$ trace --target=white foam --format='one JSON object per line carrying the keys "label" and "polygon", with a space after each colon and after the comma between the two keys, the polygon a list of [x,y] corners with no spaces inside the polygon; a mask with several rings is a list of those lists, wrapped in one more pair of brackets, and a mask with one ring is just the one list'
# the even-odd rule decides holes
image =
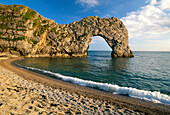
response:
{"label": "white foam", "polygon": [[[80,85],[89,87],[96,88],[106,91],[112,92],[114,94],[119,94],[128,95],[128,96],[141,99],[154,102],[155,103],[161,103],[165,104],[170,105],[170,96],[169,96],[165,94],[161,94],[160,92],[155,92],[157,91],[153,92],[144,90],[140,90],[135,88],[127,87],[119,87],[121,86],[106,83],[102,83],[91,81],[81,79],[73,77],[67,76],[62,75],[58,73],[54,73],[49,71],[39,69],[30,67],[22,66],[23,67],[27,69],[41,72],[56,76],[58,78],[63,79],[61,80],[66,81],[74,83]],[[20,64],[19,66],[21,66]]]}

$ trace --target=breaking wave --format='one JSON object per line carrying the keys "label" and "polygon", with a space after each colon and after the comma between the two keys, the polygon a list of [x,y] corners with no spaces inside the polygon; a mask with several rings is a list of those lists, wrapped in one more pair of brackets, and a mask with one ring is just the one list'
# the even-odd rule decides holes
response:
{"label": "breaking wave", "polygon": [[25,68],[29,70],[31,70],[54,76],[57,78],[62,79],[64,81],[70,82],[76,84],[88,87],[99,89],[106,91],[111,92],[114,94],[118,94],[125,95],[132,97],[141,99],[154,102],[155,103],[161,103],[165,104],[170,105],[170,96],[166,95],[167,94],[162,94],[159,92],[153,91],[155,92],[150,91],[135,89],[137,88],[125,87],[119,87],[121,86],[106,83],[102,83],[86,80],[81,79],[74,77],[67,76],[59,74],[60,73],[55,73],[48,71],[40,69],[24,66],[21,65],[16,63],[19,66]]}

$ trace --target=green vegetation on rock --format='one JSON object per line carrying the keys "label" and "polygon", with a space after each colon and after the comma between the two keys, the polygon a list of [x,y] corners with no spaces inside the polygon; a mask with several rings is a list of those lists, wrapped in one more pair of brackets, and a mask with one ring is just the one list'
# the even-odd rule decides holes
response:
{"label": "green vegetation on rock", "polygon": [[40,20],[39,19],[35,19],[33,25],[33,27],[40,26]]}
{"label": "green vegetation on rock", "polygon": [[21,36],[23,37],[16,37],[15,39],[15,36],[12,40],[10,37],[0,37],[0,39],[7,40],[8,41],[12,41],[25,40],[26,38],[26,36]]}
{"label": "green vegetation on rock", "polygon": [[0,28],[5,29],[3,28],[7,28],[7,25],[3,24],[0,24]]}
{"label": "green vegetation on rock", "polygon": [[11,41],[9,37],[3,38],[5,37],[0,37],[0,39],[8,41]]}
{"label": "green vegetation on rock", "polygon": [[25,29],[17,29],[17,31],[28,31]]}
{"label": "green vegetation on rock", "polygon": [[37,14],[36,13],[34,10],[30,9],[28,9],[28,10],[25,14],[24,16],[23,14],[23,18],[27,20],[30,19],[30,20],[34,18],[33,17]]}
{"label": "green vegetation on rock", "polygon": [[43,20],[42,23],[46,23],[46,20]]}
{"label": "green vegetation on rock", "polygon": [[30,40],[34,43],[33,44],[35,45],[39,42],[33,39]]}
{"label": "green vegetation on rock", "polygon": [[48,28],[48,26],[46,25],[42,26],[39,26],[39,29],[37,30],[32,34],[35,36],[39,36],[40,37]]}
{"label": "green vegetation on rock", "polygon": [[10,40],[12,41],[25,40],[26,38],[26,36],[21,36],[23,37],[17,37],[13,39]]}

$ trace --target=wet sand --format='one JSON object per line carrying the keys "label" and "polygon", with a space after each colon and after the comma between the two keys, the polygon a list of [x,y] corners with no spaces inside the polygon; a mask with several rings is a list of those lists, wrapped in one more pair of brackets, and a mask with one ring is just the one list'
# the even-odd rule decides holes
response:
{"label": "wet sand", "polygon": [[119,115],[126,114],[157,114],[161,115],[166,114],[170,114],[170,105],[158,104],[138,99],[120,95],[115,95],[111,93],[78,85],[66,82],[59,80],[40,74],[34,72],[19,68],[10,63],[21,58],[12,58],[0,57],[0,114],[59,114],[116,114],[121,114]]}

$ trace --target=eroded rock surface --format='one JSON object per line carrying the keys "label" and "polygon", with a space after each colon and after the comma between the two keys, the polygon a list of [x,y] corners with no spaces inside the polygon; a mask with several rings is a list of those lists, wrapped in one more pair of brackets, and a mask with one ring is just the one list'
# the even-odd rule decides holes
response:
{"label": "eroded rock surface", "polygon": [[128,44],[128,32],[122,21],[114,17],[110,18],[100,18],[96,16],[83,18],[81,21],[76,21],[72,23],[68,24],[58,24],[51,20],[43,17],[33,10],[25,6],[19,5],[4,5],[0,4],[0,52],[8,52],[19,55],[29,57],[46,57],[50,56],[59,57],[78,57],[87,56],[87,52],[88,48],[93,36],[100,36],[104,38],[108,44],[112,49],[112,57],[133,57],[133,55]]}

